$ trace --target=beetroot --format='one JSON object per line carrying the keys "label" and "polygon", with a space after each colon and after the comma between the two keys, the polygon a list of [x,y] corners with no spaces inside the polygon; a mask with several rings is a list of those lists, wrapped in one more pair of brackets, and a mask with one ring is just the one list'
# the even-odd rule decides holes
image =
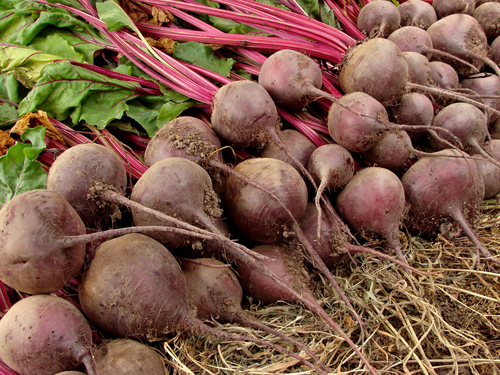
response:
{"label": "beetroot", "polygon": [[[433,120],[433,126],[447,129],[459,138],[466,152],[473,150],[485,155],[482,146],[488,134],[487,119],[481,110],[471,104],[465,103],[454,103],[445,107],[437,113]],[[438,142],[440,141],[432,138],[431,143],[434,149],[438,150],[447,148],[447,146]],[[450,138],[449,142],[453,142]]]}
{"label": "beetroot", "polygon": [[[414,26],[405,26],[396,30],[386,38],[394,43],[395,43],[402,52],[406,52],[410,51],[415,52],[428,56],[430,55],[429,51],[433,48],[431,36],[424,30],[418,27]],[[421,0],[417,1],[425,4],[427,4]],[[408,3],[408,2],[401,4],[403,5]]]}
{"label": "beetroot", "polygon": [[456,223],[478,248],[485,257],[493,260],[491,254],[478,239],[472,228],[479,223],[480,205],[484,196],[484,184],[474,161],[464,153],[459,151],[446,149],[435,153],[433,157],[422,158],[410,167],[402,177],[402,181],[409,210],[405,223],[411,232],[425,236],[435,235],[440,232],[446,235],[451,232]]}
{"label": "beetroot", "polygon": [[127,183],[127,174],[122,161],[109,147],[93,143],[86,143],[71,147],[63,152],[55,161],[50,168],[47,179],[47,189],[56,191],[60,194],[74,207],[86,226],[99,228],[110,219],[109,214],[113,214],[118,210],[113,206],[105,208],[97,202],[88,198],[90,188],[98,184],[105,186],[110,186],[119,193],[124,194]]}
{"label": "beetroot", "polygon": [[[292,218],[299,219],[306,207],[308,195],[306,184],[298,172],[289,164],[277,159],[267,158],[246,159],[235,167],[235,171],[256,182],[274,194],[282,204],[266,197],[266,193],[243,181],[235,176],[229,176],[227,181],[226,190],[227,203],[229,212],[236,225],[243,234],[252,240],[264,243],[273,243],[287,237],[292,230]],[[283,208],[288,207],[289,211]],[[290,217],[290,211],[293,217]]]}
{"label": "beetroot", "polygon": [[[87,317],[100,328],[116,336],[140,339],[151,339],[174,333],[200,334],[227,340],[243,340],[256,343],[260,346],[269,346],[288,354],[293,354],[283,348],[252,337],[231,335],[205,325],[194,316],[192,308],[189,303],[188,290],[181,268],[171,253],[161,244],[155,240],[142,234],[129,234],[105,242],[97,248],[96,254],[84,276],[78,291],[82,308]],[[314,369],[318,368],[303,360]]]}
{"label": "beetroot", "polygon": [[389,36],[392,32],[400,27],[401,17],[399,10],[391,1],[372,1],[363,6],[357,18],[357,28],[370,38],[378,37],[383,38]]}
{"label": "beetroot", "polygon": [[[312,202],[308,202],[304,213],[299,220],[299,224],[305,237],[327,267],[331,268],[337,266],[346,253],[345,244],[348,243],[349,235],[343,227],[339,228],[339,223],[330,216],[326,215],[319,215],[316,205]],[[320,217],[319,229],[318,228],[318,217]]]}
{"label": "beetroot", "polygon": [[85,226],[73,207],[58,193],[45,190],[31,190],[16,196],[6,203],[0,211],[0,278],[5,283],[13,288],[23,292],[33,294],[54,292],[64,287],[71,278],[78,274],[85,260],[85,244],[73,244],[69,246],[63,246],[57,242],[64,237],[85,234]]}
{"label": "beetroot", "polygon": [[[347,149],[352,152],[362,152],[367,150],[373,146],[383,135],[388,129],[389,120],[387,112],[384,106],[374,98],[369,95],[362,92],[353,92],[342,97],[339,101],[340,104],[332,104],[329,110],[328,119],[328,125],[329,133],[333,140]],[[380,125],[381,124],[386,124],[386,126]]]}
{"label": "beetroot", "polygon": [[408,70],[409,74],[408,81],[414,83],[425,86],[433,86],[432,76],[431,71],[429,60],[423,55],[417,52],[408,51],[403,53],[408,65]]}
{"label": "beetroot", "polygon": [[[481,100],[486,104],[495,109],[500,110],[500,77],[496,75],[484,73],[469,76],[460,82],[460,86],[463,88],[472,90],[482,97],[478,99]],[[488,123],[490,124],[496,121],[500,117],[496,114],[490,114],[489,116]]]}
{"label": "beetroot", "polygon": [[0,320],[0,360],[21,375],[50,375],[67,370],[78,370],[84,363],[88,375],[95,375],[100,373],[95,370],[95,365],[92,355],[92,334],[91,329],[87,321],[80,311],[71,303],[62,298],[51,295],[40,294],[23,298],[14,304]]}
{"label": "beetroot", "polygon": [[170,252],[156,240],[142,234],[128,234],[105,242],[98,247],[95,255],[79,286],[79,299],[85,315],[100,328],[116,336],[143,339],[149,339],[170,333],[183,331],[200,332],[202,324],[193,317],[187,301],[187,290],[180,266]]}
{"label": "beetroot", "polygon": [[420,93],[412,93],[404,94],[398,102],[392,109],[392,116],[397,124],[416,125],[431,125],[434,117],[434,109],[431,100],[426,96]]}
{"label": "beetroot", "polygon": [[433,83],[437,86],[449,90],[459,89],[460,85],[459,77],[455,69],[450,65],[446,63],[439,61],[431,61],[430,64]]}
{"label": "beetroot", "polygon": [[450,15],[460,13],[471,15],[473,14],[475,7],[475,0],[433,0],[432,5],[435,10],[438,17],[443,18]]}
{"label": "beetroot", "polygon": [[424,130],[429,131],[439,138],[435,131],[445,131],[450,138],[457,138],[446,129],[437,129],[434,127],[426,125],[403,125],[393,124],[389,122],[388,114],[384,106],[374,98],[367,94],[362,92],[354,92],[341,97],[338,104],[332,104],[329,110],[328,117],[328,127],[329,133],[333,140],[347,149],[352,152],[363,152],[372,148],[387,132],[406,130],[412,132],[420,132]]}
{"label": "beetroot", "polygon": [[489,55],[493,62],[497,64],[500,64],[500,38],[498,37],[491,43],[490,48]]}
{"label": "beetroot", "polygon": [[[363,362],[372,375],[376,374],[374,369],[352,341],[340,328],[320,306],[316,301],[308,285],[309,280],[309,276],[298,255],[298,250],[291,246],[281,243],[275,244],[264,244],[256,246],[252,250],[269,258],[269,261],[260,261],[268,267],[290,286],[299,291],[303,297],[300,301],[312,311],[320,315],[333,331],[339,334],[351,347]],[[284,301],[293,303],[298,302],[297,297],[290,294],[272,280],[258,272],[255,268],[249,267],[244,264],[237,264],[237,271],[241,284],[245,292],[265,303],[275,303],[279,301]]]}
{"label": "beetroot", "polygon": [[[441,50],[452,54],[469,62],[479,70],[482,69],[485,63],[494,69],[498,74],[500,70],[488,57],[488,47],[487,38],[480,24],[470,15],[456,13],[440,19],[429,27],[427,31],[431,37],[435,49]],[[465,76],[476,72],[474,70],[443,57],[443,61],[448,63],[454,67],[460,75]]]}
{"label": "beetroot", "polygon": [[[191,301],[196,309],[196,315],[200,320],[213,319],[222,322],[226,322],[239,324],[268,332],[298,347],[310,356],[314,361],[319,362],[318,357],[313,353],[307,347],[296,340],[284,334],[269,327],[242,309],[241,305],[243,297],[243,290],[234,272],[230,269],[228,265],[214,259],[208,258],[198,258],[196,259],[185,259],[182,264],[182,270],[185,277]],[[320,363],[320,366],[326,371],[331,371],[327,367]],[[303,362],[303,358],[296,356],[301,362]]]}
{"label": "beetroot", "polygon": [[317,148],[312,154],[308,164],[308,169],[318,185],[314,201],[318,212],[318,236],[322,212],[320,203],[321,197],[325,189],[333,190],[343,187],[353,177],[355,170],[355,162],[350,152],[344,147],[338,144],[327,144]]}
{"label": "beetroot", "polygon": [[425,30],[433,23],[437,21],[437,15],[432,5],[425,1],[419,0],[411,0],[401,3],[398,7],[401,18],[401,27],[408,26],[412,26],[421,28]]}
{"label": "beetroot", "polygon": [[216,134],[232,146],[252,148],[265,145],[270,139],[279,138],[277,134],[279,123],[279,119],[277,109],[271,97],[265,89],[260,85],[251,81],[235,81],[221,87],[217,92],[213,100],[213,106],[211,120],[211,125]]}
{"label": "beetroot", "polygon": [[472,16],[476,19],[483,29],[487,38],[492,40],[497,38],[500,34],[500,5],[496,2],[488,2],[483,4],[482,4],[475,8],[472,14]]}
{"label": "beetroot", "polygon": [[215,152],[221,148],[220,140],[208,124],[197,118],[189,116],[180,116],[162,126],[149,142],[144,155],[144,160],[146,165],[150,166],[163,159],[173,157],[183,157],[197,163],[204,163],[208,157],[215,157],[216,160],[222,161],[221,152]]}
{"label": "beetroot", "polygon": [[324,94],[320,91],[322,84],[322,73],[318,64],[309,57],[297,51],[284,49],[274,53],[265,60],[260,69],[258,80],[259,84],[264,87],[276,104],[289,109],[299,109],[306,106],[311,102]]}
{"label": "beetroot", "polygon": [[404,92],[409,77],[408,66],[401,50],[391,41],[381,38],[375,38],[354,47],[348,50],[344,57],[339,75],[339,81],[341,89],[347,94],[359,91],[366,93],[379,101],[384,105],[387,105],[397,101]]}
{"label": "beetroot", "polygon": [[357,172],[351,180],[337,196],[336,205],[340,215],[344,218],[349,225],[360,231],[375,232],[385,237],[388,241],[389,247],[396,252],[401,261],[405,262],[399,238],[399,227],[402,223],[405,207],[405,201],[404,190],[399,177],[388,169],[377,167],[367,167]]}
{"label": "beetroot", "polygon": [[[480,154],[474,155],[480,157],[473,160],[476,162],[479,174],[482,176],[485,187],[485,190],[483,199],[490,199],[496,196],[500,191],[500,167],[488,160],[481,158]],[[500,162],[500,140],[496,139],[493,139],[482,146],[486,152]]]}
{"label": "beetroot", "polygon": [[414,152],[410,137],[407,132],[401,131],[387,132],[380,140],[368,150],[363,153],[366,161],[372,165],[392,170],[402,167],[410,159]]}
{"label": "beetroot", "polygon": [[164,361],[156,351],[150,347],[137,341],[123,338],[116,338],[107,341],[99,346],[94,353],[95,360],[98,371],[103,374],[128,375],[167,375]]}
{"label": "beetroot", "polygon": [[[281,137],[285,146],[289,149],[291,153],[295,155],[296,159],[300,161],[303,166],[307,166],[312,153],[318,147],[309,140],[309,139],[300,132],[294,129],[286,129],[281,132]],[[283,152],[281,148],[277,146],[274,142],[270,142],[264,147],[260,153],[260,156],[264,158],[275,158],[286,162],[292,165],[297,171],[302,172],[300,168]]]}
{"label": "beetroot", "polygon": [[[214,219],[222,215],[218,197],[213,189],[212,181],[206,170],[196,163],[185,158],[179,157],[172,157],[158,161],[149,168],[137,182],[133,188],[130,199],[142,205],[152,208],[169,216],[178,218],[185,222],[221,235],[219,230],[214,224]],[[164,234],[150,234],[169,248],[178,248],[192,244],[197,239],[176,235],[168,236]],[[169,225],[160,219],[147,212],[133,208],[132,213],[135,224],[140,226],[161,225]]]}

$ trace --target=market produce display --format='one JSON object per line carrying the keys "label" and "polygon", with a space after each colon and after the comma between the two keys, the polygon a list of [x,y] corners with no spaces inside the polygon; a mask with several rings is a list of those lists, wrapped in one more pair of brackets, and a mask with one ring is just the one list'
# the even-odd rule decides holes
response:
{"label": "market produce display", "polygon": [[387,1],[383,0],[102,0],[0,0],[0,375],[259,374],[497,374],[500,370],[500,227],[500,125],[499,10],[495,2],[436,0]]}

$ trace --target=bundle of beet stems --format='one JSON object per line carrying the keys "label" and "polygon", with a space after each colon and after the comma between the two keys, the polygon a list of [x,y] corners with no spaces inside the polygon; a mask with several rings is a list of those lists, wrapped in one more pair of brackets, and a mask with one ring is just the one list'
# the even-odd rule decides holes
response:
{"label": "bundle of beet stems", "polygon": [[[417,237],[410,237],[404,249],[409,255],[409,265],[430,272],[440,272],[438,279],[402,270],[393,262],[381,263],[377,255],[365,255],[362,262],[344,261],[334,272],[335,278],[364,323],[364,329],[344,304],[340,303],[328,277],[320,272],[314,272],[313,295],[353,341],[377,370],[388,373],[425,373],[458,372],[462,368],[473,368],[480,373],[495,373],[497,365],[495,340],[498,336],[498,282],[496,274],[487,270],[473,270],[467,241],[451,243],[442,238],[432,244]],[[192,26],[196,30],[136,24],[137,29],[146,36],[156,38],[165,37],[180,41],[207,41],[225,46],[220,55],[236,57],[238,68],[256,75],[267,54],[282,49],[295,49],[306,53],[332,67],[341,61],[344,54],[362,35],[352,22],[360,8],[355,4],[337,4],[332,1],[326,2],[337,16],[347,34],[299,14],[304,11],[293,1],[286,3],[294,13],[258,3],[233,0],[220,2],[226,9],[211,8],[195,2],[168,0],[138,2],[146,12],[153,6],[163,9]],[[280,354],[258,350],[247,342],[234,342],[214,345],[207,338],[178,336],[149,344],[163,354],[171,373],[181,374],[222,373],[310,373],[310,370]],[[200,116],[210,116],[212,100],[218,87],[231,82],[239,77],[228,78],[192,65],[177,61],[160,50],[152,55],[141,38],[125,30],[109,31],[89,2],[81,2],[88,12],[56,4],[79,15],[100,30],[109,38],[111,48],[122,53],[155,80],[202,103]],[[250,312],[270,326],[302,342],[320,357],[321,361],[332,369],[348,373],[367,371],[358,357],[334,332],[327,330],[320,318],[299,304],[280,303],[269,306],[260,306],[258,301],[248,298],[246,305]],[[307,114],[283,112],[282,117],[318,145],[328,143],[320,134],[327,135],[324,119]],[[259,29],[274,36],[239,35],[223,33],[186,12],[200,13],[230,19]],[[487,214],[483,216],[482,242],[495,245],[497,232],[485,228],[498,221],[496,202],[489,202]],[[265,333],[231,324],[223,325],[213,322],[221,329],[231,333],[255,336],[276,343],[277,338]],[[93,128],[93,137],[97,142],[123,151],[113,136],[106,130],[101,133]],[[130,175],[137,179],[147,168],[124,151],[121,156],[128,161]],[[324,74],[323,86],[329,94],[340,97],[334,75]],[[2,285],[3,311],[16,298]],[[370,247],[377,247],[379,239],[369,239]],[[59,124],[68,139],[73,135]],[[75,144],[85,141],[76,137]]]}

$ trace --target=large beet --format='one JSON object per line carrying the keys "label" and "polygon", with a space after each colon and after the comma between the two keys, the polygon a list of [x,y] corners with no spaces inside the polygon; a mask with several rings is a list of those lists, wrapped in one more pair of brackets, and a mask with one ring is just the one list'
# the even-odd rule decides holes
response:
{"label": "large beet", "polygon": [[[348,50],[344,58],[339,76],[340,87],[347,94],[359,91],[366,93],[373,97],[385,105],[398,101],[405,91],[405,87],[408,81],[409,75],[408,66],[403,54],[396,44],[386,39],[380,38],[374,38]],[[369,76],[365,73],[368,71],[373,72]]]}
{"label": "large beet", "polygon": [[40,294],[24,298],[14,304],[0,320],[0,360],[21,375],[50,375],[67,370],[77,370],[84,364],[89,375],[96,375],[95,366],[92,355],[92,334],[91,329],[87,321],[80,311],[71,303],[62,298],[51,295]]}
{"label": "large beet", "polygon": [[441,232],[445,234],[451,233],[457,224],[474,243],[486,258],[490,258],[491,254],[478,239],[473,229],[478,225],[480,213],[480,205],[484,196],[484,184],[474,161],[465,154],[455,150],[446,149],[435,153],[432,157],[422,158],[410,167],[402,178],[407,203],[409,207],[409,211],[405,221],[407,226],[411,232],[423,235],[431,235]]}
{"label": "large beet", "polygon": [[[156,162],[147,170],[134,186],[131,195],[131,200],[194,225],[220,234],[219,230],[215,227],[214,220],[222,215],[222,211],[219,206],[219,199],[213,188],[212,181],[207,171],[193,161],[180,157],[171,157]],[[178,248],[192,244],[197,239],[187,236],[180,236],[176,234],[168,235],[164,233],[151,233],[151,235],[169,248]],[[160,225],[169,225],[158,218],[141,210],[132,209],[134,223],[139,226]]]}
{"label": "large beet", "polygon": [[[430,26],[427,31],[431,37],[435,49],[441,50],[450,53],[471,63],[479,70],[483,68],[488,52],[488,47],[487,38],[480,24],[471,16],[467,14],[457,13],[442,18]],[[443,58],[443,61],[448,63],[454,67],[460,74],[465,76],[477,72],[468,67],[449,59]]]}
{"label": "large beet", "polygon": [[54,292],[64,287],[71,278],[78,274],[85,260],[85,244],[63,246],[57,241],[65,237],[85,234],[85,226],[73,207],[57,192],[43,190],[31,190],[16,196],[6,203],[0,211],[0,280],[12,287],[23,292],[33,294]]}

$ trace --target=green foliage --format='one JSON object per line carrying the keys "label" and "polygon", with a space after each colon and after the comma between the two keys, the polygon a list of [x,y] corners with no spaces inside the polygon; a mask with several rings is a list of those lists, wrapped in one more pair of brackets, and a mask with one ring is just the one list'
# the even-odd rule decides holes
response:
{"label": "green foliage", "polygon": [[4,156],[0,157],[0,207],[15,196],[21,193],[29,190],[46,188],[47,175],[42,166],[36,159],[46,146],[44,142],[45,129],[42,125],[35,128],[28,128],[21,136],[21,142],[17,142],[14,146],[10,147],[8,151]]}

